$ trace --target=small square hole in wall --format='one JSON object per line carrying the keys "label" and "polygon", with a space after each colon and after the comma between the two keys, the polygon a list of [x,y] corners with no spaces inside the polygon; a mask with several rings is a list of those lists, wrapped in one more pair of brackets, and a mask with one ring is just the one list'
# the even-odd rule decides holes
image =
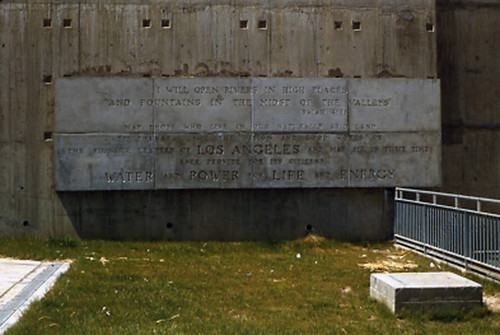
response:
{"label": "small square hole in wall", "polygon": [[151,28],[151,20],[149,19],[143,19],[142,22],[142,27],[145,28]]}
{"label": "small square hole in wall", "polygon": [[51,142],[53,139],[53,133],[49,131],[47,131],[43,133],[43,138],[44,142]]}
{"label": "small square hole in wall", "polygon": [[171,21],[168,19],[162,19],[161,22],[161,27],[164,29],[170,29],[171,27]]}
{"label": "small square hole in wall", "polygon": [[334,21],[334,29],[337,30],[342,30],[342,21]]}
{"label": "small square hole in wall", "polygon": [[63,19],[63,27],[67,29],[73,28],[72,27],[72,20],[70,19]]}
{"label": "small square hole in wall", "polygon": [[52,76],[50,75],[44,75],[42,81],[43,79],[43,83],[46,85],[51,85],[52,83]]}
{"label": "small square hole in wall", "polygon": [[248,29],[248,20],[240,20],[239,27],[240,25],[240,29]]}
{"label": "small square hole in wall", "polygon": [[44,19],[43,20],[43,27],[48,28],[50,28],[52,25],[52,20],[48,18]]}
{"label": "small square hole in wall", "polygon": [[267,21],[265,20],[259,20],[258,23],[258,29],[264,30],[267,29]]}
{"label": "small square hole in wall", "polygon": [[426,26],[426,31],[429,32],[434,32],[434,24],[431,23],[427,23]]}
{"label": "small square hole in wall", "polygon": [[352,21],[352,29],[355,31],[361,31],[361,22],[359,21]]}

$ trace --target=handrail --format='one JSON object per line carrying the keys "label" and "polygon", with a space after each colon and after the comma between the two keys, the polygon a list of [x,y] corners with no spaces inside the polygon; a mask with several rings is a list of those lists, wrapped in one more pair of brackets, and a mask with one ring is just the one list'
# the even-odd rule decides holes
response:
{"label": "handrail", "polygon": [[[407,188],[396,188],[395,197],[395,213],[394,240],[396,244],[421,252],[432,257],[436,257],[476,273],[485,275],[496,280],[500,280],[500,205],[500,200],[488,198]],[[485,212],[484,208],[490,209],[495,213]]]}
{"label": "handrail", "polygon": [[477,200],[487,202],[497,203],[500,204],[500,200],[491,198],[484,197],[468,196],[457,194],[441,192],[425,190],[421,190],[409,188],[396,187],[396,191],[410,192],[424,194],[443,196],[451,197],[455,198],[456,197],[463,199],[473,200]]}
{"label": "handrail", "polygon": [[[433,191],[412,189],[410,188],[403,188],[399,187],[396,188],[395,197],[396,200],[406,201],[410,201],[416,203],[421,203],[434,205],[438,205],[443,208],[458,209],[464,210],[470,212],[475,212],[481,214],[491,215],[495,217],[499,217],[500,213],[482,212],[482,204],[487,203],[500,204],[500,200],[491,198],[471,196]],[[460,207],[459,199],[476,201],[476,210]],[[437,203],[437,196],[451,198],[455,199],[454,206],[451,206]],[[432,195],[432,202],[422,201],[420,196],[421,194]],[[415,194],[416,200],[404,198],[404,192],[409,193]]]}

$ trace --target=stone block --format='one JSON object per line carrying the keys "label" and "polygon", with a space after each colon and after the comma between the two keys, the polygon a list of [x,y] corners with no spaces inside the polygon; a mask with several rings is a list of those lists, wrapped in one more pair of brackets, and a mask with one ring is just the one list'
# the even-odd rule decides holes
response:
{"label": "stone block", "polygon": [[347,187],[347,180],[341,178],[341,170],[348,168],[348,156],[347,152],[348,142],[348,137],[342,134],[320,133],[257,133],[253,135],[254,157],[254,187],[259,188],[271,187],[276,188],[298,187],[302,188],[313,187]]}
{"label": "stone block", "polygon": [[176,78],[166,79],[156,78],[154,82],[154,98],[146,102],[155,108],[155,130],[163,132],[181,132],[185,133],[250,131],[252,110],[251,96],[257,88],[253,86],[251,78]]}
{"label": "stone block", "polygon": [[153,125],[153,107],[144,102],[152,98],[153,92],[151,79],[104,77],[106,78],[62,78],[56,81],[55,94],[55,133],[128,133],[147,132],[151,130]]}
{"label": "stone block", "polygon": [[157,189],[179,189],[188,188],[192,189],[207,188],[244,188],[252,184],[253,158],[251,139],[251,135],[246,133],[241,134],[235,133],[208,133],[186,134],[160,134],[155,137],[157,184]]}
{"label": "stone block", "polygon": [[441,124],[439,80],[426,79],[388,79],[384,80],[378,79],[349,79],[349,130],[356,132],[389,132],[440,131]]}
{"label": "stone block", "polygon": [[154,151],[152,136],[141,134],[124,134],[120,135],[114,134],[83,134],[73,135],[60,135],[54,138],[55,153],[58,158],[55,163],[55,187],[56,191],[97,190],[147,190],[155,188]]}
{"label": "stone block", "polygon": [[384,303],[394,312],[399,312],[403,309],[416,309],[426,311],[433,309],[455,309],[476,307],[482,305],[482,286],[470,280],[450,272],[431,272],[427,273],[404,273],[372,274],[370,278],[370,296]]}
{"label": "stone block", "polygon": [[258,91],[252,95],[253,113],[253,132],[294,132],[298,133],[311,132],[347,132],[348,128],[348,93],[347,89],[348,81],[344,79],[306,78],[254,78],[253,82]]}

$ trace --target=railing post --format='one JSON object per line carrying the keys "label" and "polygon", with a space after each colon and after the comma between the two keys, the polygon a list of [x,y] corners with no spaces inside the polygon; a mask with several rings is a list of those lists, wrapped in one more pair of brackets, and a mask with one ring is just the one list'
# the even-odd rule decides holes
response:
{"label": "railing post", "polygon": [[469,213],[465,213],[465,230],[463,239],[464,247],[464,256],[469,257],[471,257],[471,237],[470,233],[471,229],[470,224],[470,217]]}
{"label": "railing post", "polygon": [[429,229],[428,214],[428,209],[426,205],[424,204],[422,208],[423,208],[424,214],[423,222],[424,226],[423,233],[423,239],[422,239],[425,244],[427,244],[429,243],[428,234]]}

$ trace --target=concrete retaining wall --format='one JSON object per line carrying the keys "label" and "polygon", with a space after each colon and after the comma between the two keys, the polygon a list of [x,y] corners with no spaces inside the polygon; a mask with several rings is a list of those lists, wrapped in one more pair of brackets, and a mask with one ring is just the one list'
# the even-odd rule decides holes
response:
{"label": "concrete retaining wall", "polygon": [[498,6],[493,2],[475,2],[470,6],[440,4],[436,22],[434,0],[394,1],[202,1],[23,1],[5,0],[0,3],[0,172],[0,234],[6,236],[26,234],[40,236],[69,235],[87,237],[175,239],[255,239],[300,237],[310,228],[325,236],[346,239],[385,239],[392,235],[392,190],[386,189],[233,190],[229,191],[190,190],[143,192],[87,192],[55,193],[54,188],[54,156],[52,139],[54,130],[54,79],[65,76],[96,76],[163,77],[184,76],[289,77],[436,78],[439,53],[440,76],[443,80],[444,128],[444,152],[443,173],[446,192],[455,190],[499,197],[499,154],[498,109],[492,101],[498,94],[498,63],[494,58],[494,37],[498,35]]}

